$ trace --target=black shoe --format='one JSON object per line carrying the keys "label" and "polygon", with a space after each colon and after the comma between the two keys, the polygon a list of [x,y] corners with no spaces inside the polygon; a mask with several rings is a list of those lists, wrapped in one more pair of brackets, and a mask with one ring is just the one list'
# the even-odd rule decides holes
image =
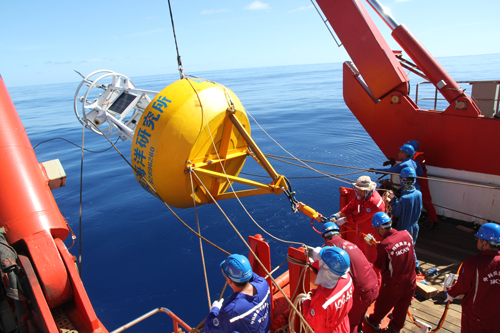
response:
{"label": "black shoe", "polygon": [[381,328],[380,323],[376,324],[376,325],[371,323],[369,319],[369,316],[366,315],[364,318],[364,320],[365,324],[366,324],[371,327],[374,331],[378,331],[377,332],[381,330]]}
{"label": "black shoe", "polygon": [[384,329],[384,332],[391,333],[399,333],[400,331],[393,328],[392,323],[388,323],[390,324]]}
{"label": "black shoe", "polygon": [[422,274],[420,275],[425,275],[425,270],[424,270],[419,266],[415,268],[416,272],[416,275]]}
{"label": "black shoe", "polygon": [[432,230],[435,231],[439,231],[439,227],[438,222],[433,222],[432,226]]}

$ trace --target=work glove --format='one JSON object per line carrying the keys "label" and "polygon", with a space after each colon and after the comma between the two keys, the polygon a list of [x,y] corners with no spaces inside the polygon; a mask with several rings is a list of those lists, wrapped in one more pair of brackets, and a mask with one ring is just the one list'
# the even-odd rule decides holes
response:
{"label": "work glove", "polygon": [[308,255],[308,257],[312,257],[312,252],[314,251],[314,247],[306,246],[308,245],[303,245],[303,246],[305,250]]}
{"label": "work glove", "polygon": [[217,300],[213,302],[211,310],[212,309],[216,308],[220,309],[221,308],[224,301],[224,298],[221,298],[221,300]]}
{"label": "work glove", "polygon": [[454,297],[450,296],[447,292],[447,297],[446,297],[445,302],[446,304],[449,300],[449,302],[453,302],[454,301]]}
{"label": "work glove", "polygon": [[383,161],[383,166],[391,165],[391,167],[395,165],[396,163],[395,159],[393,158],[389,158],[389,160],[388,160],[384,162]]}
{"label": "work glove", "polygon": [[367,234],[364,238],[365,242],[369,245],[372,246],[372,245],[376,245],[377,241],[376,240],[372,234]]}
{"label": "work glove", "polygon": [[338,219],[334,222],[339,226],[341,226],[346,223],[346,218],[344,217]]}
{"label": "work glove", "polygon": [[328,220],[332,222],[334,222],[338,220],[339,218],[339,217],[338,213],[334,213],[336,214],[331,214],[333,215],[329,216]]}
{"label": "work glove", "polygon": [[306,300],[311,300],[311,295],[309,292],[306,297],[302,297],[301,300],[303,302]]}

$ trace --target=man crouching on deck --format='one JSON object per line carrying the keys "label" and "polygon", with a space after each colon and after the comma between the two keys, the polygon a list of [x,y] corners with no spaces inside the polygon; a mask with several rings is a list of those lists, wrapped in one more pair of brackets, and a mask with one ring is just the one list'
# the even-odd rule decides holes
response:
{"label": "man crouching on deck", "polygon": [[205,332],[269,332],[270,324],[270,316],[271,300],[270,289],[267,281],[253,272],[249,262],[244,255],[234,254],[227,257],[220,265],[223,274],[226,279],[228,285],[232,288],[234,292],[225,303],[223,298],[219,301],[214,301],[210,312],[205,323]]}
{"label": "man crouching on deck", "polygon": [[303,301],[302,305],[304,318],[309,324],[315,333],[324,333],[349,332],[350,328],[348,314],[352,306],[352,296],[354,288],[349,272],[350,258],[346,251],[340,248],[331,246],[313,248],[310,256],[314,259],[319,261],[319,271],[315,283],[320,286],[313,290]]}

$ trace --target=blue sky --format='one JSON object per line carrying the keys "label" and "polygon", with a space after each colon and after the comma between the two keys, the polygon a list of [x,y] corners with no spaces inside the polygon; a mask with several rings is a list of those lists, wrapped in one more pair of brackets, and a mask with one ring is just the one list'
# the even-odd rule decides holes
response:
{"label": "blue sky", "polygon": [[[0,73],[8,86],[80,81],[73,70],[86,74],[99,69],[110,69],[130,77],[177,72],[176,53],[167,0],[121,1],[50,1],[0,0]],[[339,62],[350,59],[344,49],[338,48],[309,0],[171,0],[179,49],[186,74],[195,74],[202,71],[301,64]],[[390,8],[396,20],[406,25],[434,56],[466,55],[500,53],[500,31],[499,24],[500,2],[496,0],[381,0],[382,4]],[[383,34],[389,39],[389,28],[373,15]],[[395,43],[389,42],[393,48],[400,49]]]}

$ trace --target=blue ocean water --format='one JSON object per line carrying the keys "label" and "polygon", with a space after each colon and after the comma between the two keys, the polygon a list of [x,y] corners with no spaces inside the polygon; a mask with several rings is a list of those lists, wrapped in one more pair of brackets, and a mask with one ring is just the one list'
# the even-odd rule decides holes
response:
{"label": "blue ocean water", "polygon": [[[113,148],[102,153],[85,152],[83,167],[82,231],[79,235],[79,206],[81,149],[62,140],[44,141],[60,137],[81,146],[83,129],[73,114],[73,98],[80,79],[75,76],[75,82],[69,83],[8,88],[33,145],[41,144],[35,149],[39,162],[59,158],[67,174],[66,187],[52,191],[62,213],[79,238],[70,251],[78,256],[80,241],[82,252],[82,279],[99,318],[110,331],[157,307],[167,307],[193,327],[200,323],[209,311],[198,239],[176,219],[160,201],[147,193],[139,186],[130,168]],[[321,64],[244,69],[198,73],[188,73],[223,84],[235,92],[251,115],[287,151],[301,159],[365,168],[379,166],[385,157],[345,105],[342,98],[342,63]],[[320,243],[319,236],[311,228],[309,219],[300,213],[294,214],[286,197],[271,195],[247,198],[241,200],[256,221],[269,233],[284,240],[316,245]],[[271,160],[277,172],[288,177],[299,199],[327,216],[339,209],[339,188],[347,183],[331,178],[327,178],[306,169]],[[247,254],[248,250],[215,205],[198,206],[201,234],[228,252]],[[500,72],[500,54],[476,56],[441,58],[440,62],[456,80],[494,80]],[[204,251],[212,300],[218,296],[224,283],[218,264],[227,256],[204,242]],[[262,232],[254,223],[235,199],[219,202],[226,213],[244,237]],[[131,78],[137,87],[158,91],[178,79],[178,73]],[[252,121],[252,138],[266,154],[290,156]],[[168,331],[172,328],[170,319],[163,315],[157,315],[132,328],[128,332],[149,332]],[[111,144],[103,137],[86,130],[84,147],[97,152],[108,148]],[[264,234],[271,246],[273,265],[279,265],[286,257],[288,244],[275,240]],[[190,227],[197,229],[194,209],[174,210]],[[351,169],[312,165],[318,169],[334,174],[352,173]],[[246,173],[264,175],[264,171],[249,161],[242,170]],[[123,155],[130,161],[130,142],[118,142],[117,146]],[[353,181],[362,174],[344,175]],[[69,248],[72,240],[68,238],[65,242]],[[414,77],[412,83],[421,81]]]}

